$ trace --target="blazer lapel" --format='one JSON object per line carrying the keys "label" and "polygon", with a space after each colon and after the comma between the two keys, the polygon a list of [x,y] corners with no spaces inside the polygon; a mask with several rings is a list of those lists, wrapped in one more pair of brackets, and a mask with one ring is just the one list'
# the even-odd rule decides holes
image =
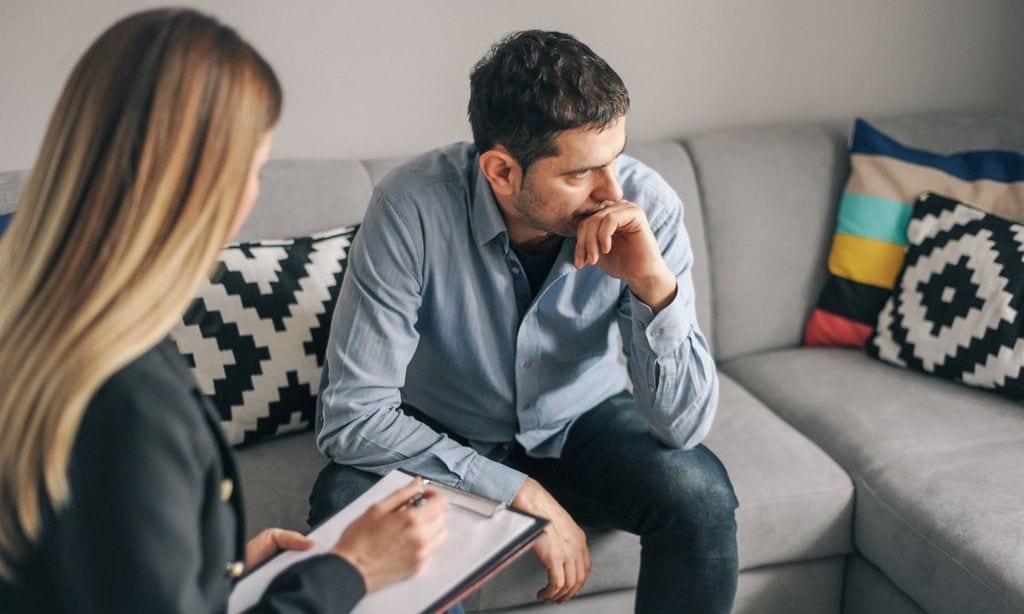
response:
{"label": "blazer lapel", "polygon": [[217,410],[207,397],[199,388],[174,342],[168,337],[163,340],[159,347],[166,360],[178,373],[184,382],[188,384],[195,399],[203,414],[220,454],[225,479],[230,480],[232,487],[229,499],[236,516],[236,555],[239,560],[244,560],[246,533],[244,507],[241,482],[236,458],[232,448],[226,439],[220,424],[221,418]]}

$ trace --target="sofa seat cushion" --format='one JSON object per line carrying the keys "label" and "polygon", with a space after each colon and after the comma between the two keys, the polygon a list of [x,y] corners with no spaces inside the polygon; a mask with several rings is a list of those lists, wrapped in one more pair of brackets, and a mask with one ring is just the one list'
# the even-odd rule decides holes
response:
{"label": "sofa seat cushion", "polygon": [[853,508],[853,486],[847,474],[816,445],[781,419],[731,377],[720,372],[720,401],[714,425],[704,443],[720,458],[727,470],[740,503],[737,513],[738,538],[741,569],[827,557],[852,551],[851,523]]}
{"label": "sofa seat cushion", "polygon": [[854,540],[858,550],[929,612],[999,612],[1024,610],[1024,557],[1024,494],[1020,478],[1024,464],[1024,407],[1004,398],[930,376],[897,369],[874,360],[855,350],[806,348],[767,352],[730,361],[722,368],[839,462],[852,475],[857,491]]}

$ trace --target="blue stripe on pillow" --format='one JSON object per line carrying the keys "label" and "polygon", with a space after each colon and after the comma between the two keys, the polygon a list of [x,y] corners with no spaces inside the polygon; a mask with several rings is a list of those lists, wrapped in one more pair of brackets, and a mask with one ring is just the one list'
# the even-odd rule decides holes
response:
{"label": "blue stripe on pillow", "polygon": [[965,152],[948,155],[940,155],[925,151],[904,146],[878,130],[862,119],[857,119],[850,148],[851,154],[879,155],[893,158],[914,164],[936,168],[966,181],[985,179],[1006,183],[1024,181],[1024,155],[1009,150],[986,150]]}
{"label": "blue stripe on pillow", "polygon": [[13,214],[9,213],[7,214],[0,214],[0,235],[2,235],[10,221]]}

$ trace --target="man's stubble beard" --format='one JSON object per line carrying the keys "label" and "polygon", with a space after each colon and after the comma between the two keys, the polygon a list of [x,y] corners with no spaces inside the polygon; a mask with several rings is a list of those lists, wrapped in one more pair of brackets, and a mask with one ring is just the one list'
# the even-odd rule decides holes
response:
{"label": "man's stubble beard", "polygon": [[516,203],[516,210],[526,224],[535,229],[566,238],[575,238],[577,221],[570,226],[559,227],[546,221],[538,215],[551,208],[537,193],[528,180],[523,183],[523,188],[518,196]]}

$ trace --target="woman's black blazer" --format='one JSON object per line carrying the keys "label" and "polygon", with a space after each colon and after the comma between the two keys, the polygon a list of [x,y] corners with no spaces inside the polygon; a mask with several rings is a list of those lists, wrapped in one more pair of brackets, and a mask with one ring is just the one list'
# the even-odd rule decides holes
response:
{"label": "woman's black blazer", "polygon": [[[0,580],[0,612],[218,612],[226,609],[228,596],[244,558],[245,531],[241,492],[235,458],[220,429],[218,414],[200,392],[174,344],[167,339],[122,369],[101,387],[90,402],[77,435],[68,470],[72,497],[65,507],[45,513],[42,536],[17,566],[15,581]],[[365,593],[363,578],[343,559],[326,553],[296,564],[277,577],[255,611],[303,611],[348,612]]]}

